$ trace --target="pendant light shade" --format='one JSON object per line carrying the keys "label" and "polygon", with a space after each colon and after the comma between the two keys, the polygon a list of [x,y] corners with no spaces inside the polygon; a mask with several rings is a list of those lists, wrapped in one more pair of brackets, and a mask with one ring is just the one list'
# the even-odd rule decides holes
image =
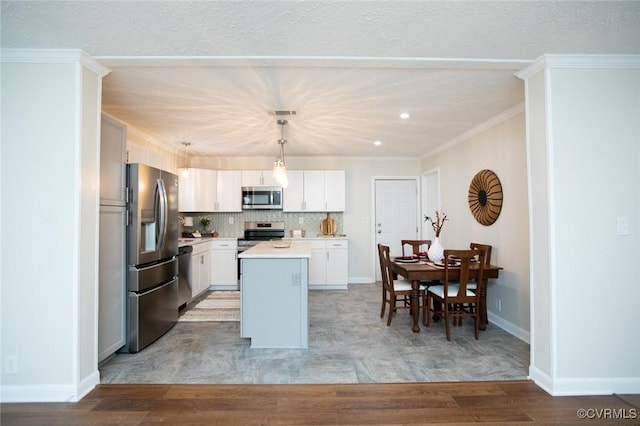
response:
{"label": "pendant light shade", "polygon": [[273,172],[273,176],[277,183],[285,189],[288,185],[288,179],[285,162],[284,149],[284,145],[287,141],[284,138],[284,127],[288,122],[285,120],[278,120],[277,122],[281,127],[281,137],[278,141],[279,148],[279,152],[274,163]]}

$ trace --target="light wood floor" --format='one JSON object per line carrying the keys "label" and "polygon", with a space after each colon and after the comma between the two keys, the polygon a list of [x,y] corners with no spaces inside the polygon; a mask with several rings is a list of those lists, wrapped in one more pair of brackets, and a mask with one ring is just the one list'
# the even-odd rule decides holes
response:
{"label": "light wood floor", "polygon": [[[640,395],[615,396],[552,397],[530,381],[511,381],[507,382],[468,382],[446,383],[277,385],[100,385],[78,403],[28,403],[0,405],[2,425],[135,425],[161,423],[173,425],[253,425],[257,424],[326,425],[466,424],[482,422],[493,425],[534,424],[640,424]],[[581,413],[586,413],[588,419],[580,418]]]}

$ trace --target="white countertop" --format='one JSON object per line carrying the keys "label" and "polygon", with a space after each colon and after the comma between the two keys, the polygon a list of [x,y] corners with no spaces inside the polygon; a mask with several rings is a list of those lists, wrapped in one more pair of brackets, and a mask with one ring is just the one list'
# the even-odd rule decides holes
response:
{"label": "white countertop", "polygon": [[[192,246],[198,244],[214,240],[219,240],[236,241],[239,239],[236,237],[217,237],[203,236],[198,238],[190,237],[182,237],[178,239],[178,243],[179,247],[190,245]],[[289,238],[293,241],[300,242],[316,240],[347,240],[347,236],[344,234],[340,234],[338,235],[320,235],[313,237],[297,237]]]}
{"label": "white countertop", "polygon": [[311,256],[312,247],[310,242],[306,242],[301,239],[296,239],[291,241],[291,246],[288,248],[274,248],[270,241],[262,242],[239,254],[237,258],[310,258]]}
{"label": "white countertop", "polygon": [[193,245],[203,243],[209,241],[213,239],[213,237],[200,237],[196,238],[188,237],[178,238],[178,243],[179,247],[190,245]]}
{"label": "white countertop", "polygon": [[204,236],[202,237],[182,237],[178,239],[178,243],[179,247],[190,245],[194,245],[207,242],[216,240],[229,241],[237,241],[237,237],[216,237]]}

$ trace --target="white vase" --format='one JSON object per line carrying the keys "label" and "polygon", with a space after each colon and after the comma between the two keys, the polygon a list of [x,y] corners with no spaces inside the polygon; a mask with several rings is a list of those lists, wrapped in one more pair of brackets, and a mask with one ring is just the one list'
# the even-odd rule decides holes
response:
{"label": "white vase", "polygon": [[440,241],[439,237],[435,237],[430,246],[427,253],[430,260],[434,262],[438,262],[442,260],[444,256],[443,253],[444,249]]}

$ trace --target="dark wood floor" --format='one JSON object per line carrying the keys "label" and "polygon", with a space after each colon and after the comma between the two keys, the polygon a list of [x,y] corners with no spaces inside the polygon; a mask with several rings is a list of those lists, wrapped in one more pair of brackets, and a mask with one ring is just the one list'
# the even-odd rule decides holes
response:
{"label": "dark wood floor", "polygon": [[[253,425],[257,424],[316,425],[468,424],[482,422],[493,425],[506,424],[640,424],[640,395],[616,396],[551,397],[531,381],[513,381],[509,382],[480,382],[381,384],[272,385],[100,385],[78,403],[41,403],[1,404],[1,425],[83,425],[94,424],[133,425],[159,423],[174,425]],[[580,417],[581,413],[586,413],[588,420]]]}

